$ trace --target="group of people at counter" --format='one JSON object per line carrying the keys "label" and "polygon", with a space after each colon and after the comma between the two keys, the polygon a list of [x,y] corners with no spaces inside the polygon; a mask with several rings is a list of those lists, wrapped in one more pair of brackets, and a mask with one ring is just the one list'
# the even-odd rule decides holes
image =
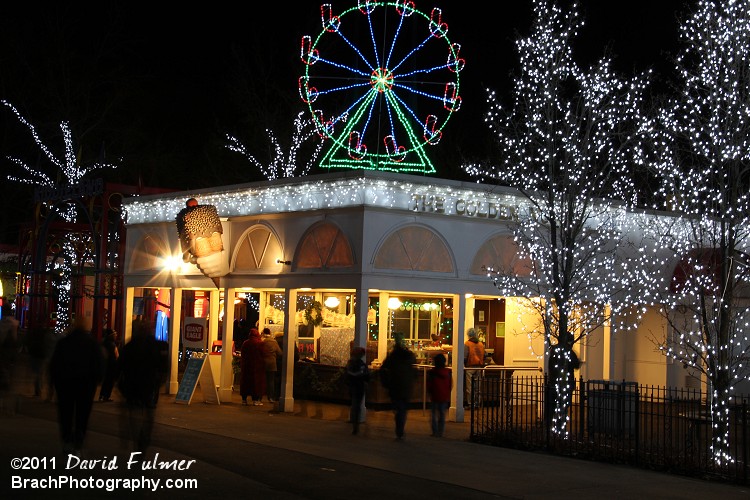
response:
{"label": "group of people at counter", "polygon": [[[263,395],[270,404],[278,401],[280,394],[280,375],[281,371],[283,336],[274,336],[269,328],[263,328],[262,333],[256,328],[247,328],[243,320],[239,320],[236,326],[234,341],[235,354],[240,360],[240,393],[243,405],[248,405],[248,396],[254,406],[262,406]],[[295,363],[299,358],[298,350],[295,345]]]}

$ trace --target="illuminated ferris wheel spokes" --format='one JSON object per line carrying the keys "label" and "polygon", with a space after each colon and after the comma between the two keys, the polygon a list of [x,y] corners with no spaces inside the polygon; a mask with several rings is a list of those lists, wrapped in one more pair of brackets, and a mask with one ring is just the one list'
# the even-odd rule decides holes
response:
{"label": "illuminated ferris wheel spokes", "polygon": [[[322,30],[316,38],[302,37],[300,56],[306,71],[298,80],[300,99],[309,106],[321,134],[333,143],[321,161],[321,167],[371,168],[402,171],[435,172],[424,150],[425,146],[437,144],[452,113],[460,109],[459,81],[458,76],[466,63],[459,57],[460,45],[447,39],[448,25],[443,21],[441,8],[434,8],[428,15],[416,9],[413,1],[395,1],[358,0],[356,6],[339,13],[329,4],[323,4],[320,9]],[[414,46],[406,42],[416,37],[420,42]],[[366,56],[372,50],[373,57]]]}

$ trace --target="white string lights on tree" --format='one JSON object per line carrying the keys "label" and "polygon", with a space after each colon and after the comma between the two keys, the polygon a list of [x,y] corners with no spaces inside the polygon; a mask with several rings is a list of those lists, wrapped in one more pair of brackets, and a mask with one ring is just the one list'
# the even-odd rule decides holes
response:
{"label": "white string lights on tree", "polygon": [[[267,180],[308,175],[317,158],[323,146],[323,139],[319,136],[311,119],[304,119],[305,113],[301,111],[294,120],[294,130],[288,151],[284,151],[273,130],[265,129],[272,147],[272,152],[268,162],[266,163],[260,161],[248,151],[244,144],[238,139],[230,134],[226,136],[228,143],[226,147],[232,151],[242,154],[252,165],[258,169]],[[300,148],[311,139],[315,139],[315,148],[302,166],[298,165]]]}
{"label": "white string lights on tree", "polygon": [[[11,181],[30,185],[54,188],[62,181],[64,186],[75,186],[94,171],[118,168],[115,164],[96,162],[84,165],[76,158],[71,129],[68,122],[61,122],[60,127],[63,137],[63,155],[59,159],[41,139],[36,129],[17,109],[14,105],[5,100],[0,100],[0,104],[11,110],[19,122],[28,129],[34,142],[52,166],[52,170],[34,167],[20,158],[9,156],[5,157],[21,169],[26,174],[22,176],[10,174],[6,177]],[[50,281],[58,294],[56,309],[57,317],[57,328],[60,333],[69,325],[69,315],[72,267],[78,263],[80,258],[91,258],[83,248],[87,248],[93,243],[79,233],[68,236],[54,256],[49,265],[53,276],[60,276]],[[55,208],[65,222],[76,222],[77,217],[76,206],[72,203],[58,202]]]}
{"label": "white string lights on tree", "polygon": [[63,136],[64,156],[60,159],[56,157],[40,138],[34,126],[20,114],[18,110],[9,102],[5,100],[0,100],[0,104],[10,109],[19,121],[28,128],[35,143],[44,154],[44,155],[55,168],[53,173],[47,172],[38,168],[33,167],[21,159],[8,156],[8,159],[23,169],[27,174],[24,178],[11,174],[7,176],[9,180],[21,183],[53,187],[55,186],[58,173],[62,175],[68,185],[75,185],[85,176],[97,170],[118,168],[115,164],[93,162],[87,165],[81,165],[75,155],[71,130],[68,122],[61,122],[60,126]]}
{"label": "white string lights on tree", "polygon": [[572,58],[571,43],[583,23],[575,5],[567,13],[548,0],[534,0],[532,34],[516,42],[520,60],[520,75],[515,81],[513,107],[508,111],[500,104],[494,92],[488,91],[489,110],[486,120],[500,147],[499,162],[493,165],[481,164],[464,165],[464,170],[481,179],[491,179],[519,190],[524,196],[527,215],[519,217],[512,225],[519,261],[528,263],[524,273],[511,269],[491,269],[487,271],[503,295],[527,298],[528,306],[538,313],[540,328],[533,333],[543,336],[549,360],[548,369],[551,391],[546,396],[555,403],[546,415],[553,432],[565,437],[574,381],[572,375],[577,363],[573,346],[585,341],[588,335],[609,321],[618,308],[630,298],[640,296],[631,289],[636,285],[634,260],[637,256],[634,243],[627,240],[632,219],[624,210],[637,201],[632,169],[633,137],[647,80],[646,75],[627,80],[614,75],[609,59],[603,59],[586,71],[578,67]]}
{"label": "white string lights on tree", "polygon": [[644,149],[642,159],[661,182],[659,193],[663,207],[685,215],[680,233],[664,227],[655,227],[656,243],[669,250],[679,263],[671,285],[659,300],[663,304],[662,313],[669,325],[670,335],[658,344],[664,353],[686,367],[690,373],[706,382],[710,391],[714,462],[721,465],[735,461],[729,452],[729,411],[735,384],[750,377],[747,360],[750,355],[748,297],[747,293],[750,277],[748,238],[750,234],[750,173],[747,168],[750,157],[750,81],[750,0],[720,1],[700,0],[693,13],[681,26],[682,49],[676,61],[678,80],[677,93],[642,130],[652,147]]}

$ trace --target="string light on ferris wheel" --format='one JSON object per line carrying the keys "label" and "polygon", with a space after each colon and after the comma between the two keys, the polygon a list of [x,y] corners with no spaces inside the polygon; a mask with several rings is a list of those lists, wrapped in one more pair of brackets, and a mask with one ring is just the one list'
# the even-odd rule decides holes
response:
{"label": "string light on ferris wheel", "polygon": [[321,32],[315,37],[308,35],[301,37],[300,56],[305,72],[298,79],[298,91],[301,100],[306,103],[322,138],[331,139],[331,145],[321,161],[322,168],[353,168],[434,173],[435,169],[424,150],[426,146],[438,144],[449,119],[461,106],[459,75],[466,63],[460,56],[461,45],[448,39],[448,24],[444,21],[442,9],[434,8],[427,14],[417,9],[412,1],[369,1],[359,0],[355,6],[338,13],[330,3],[321,5]]}

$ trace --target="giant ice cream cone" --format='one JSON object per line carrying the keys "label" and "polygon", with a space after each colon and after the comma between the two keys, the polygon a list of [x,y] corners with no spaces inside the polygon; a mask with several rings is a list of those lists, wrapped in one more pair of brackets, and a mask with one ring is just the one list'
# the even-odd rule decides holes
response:
{"label": "giant ice cream cone", "polygon": [[[200,205],[192,198],[187,201],[187,206],[179,212],[176,218],[176,222],[183,254],[183,260],[187,262],[195,258],[204,257],[223,250],[222,235],[223,231],[216,207],[212,205]],[[212,281],[219,289],[219,277],[211,277]]]}

